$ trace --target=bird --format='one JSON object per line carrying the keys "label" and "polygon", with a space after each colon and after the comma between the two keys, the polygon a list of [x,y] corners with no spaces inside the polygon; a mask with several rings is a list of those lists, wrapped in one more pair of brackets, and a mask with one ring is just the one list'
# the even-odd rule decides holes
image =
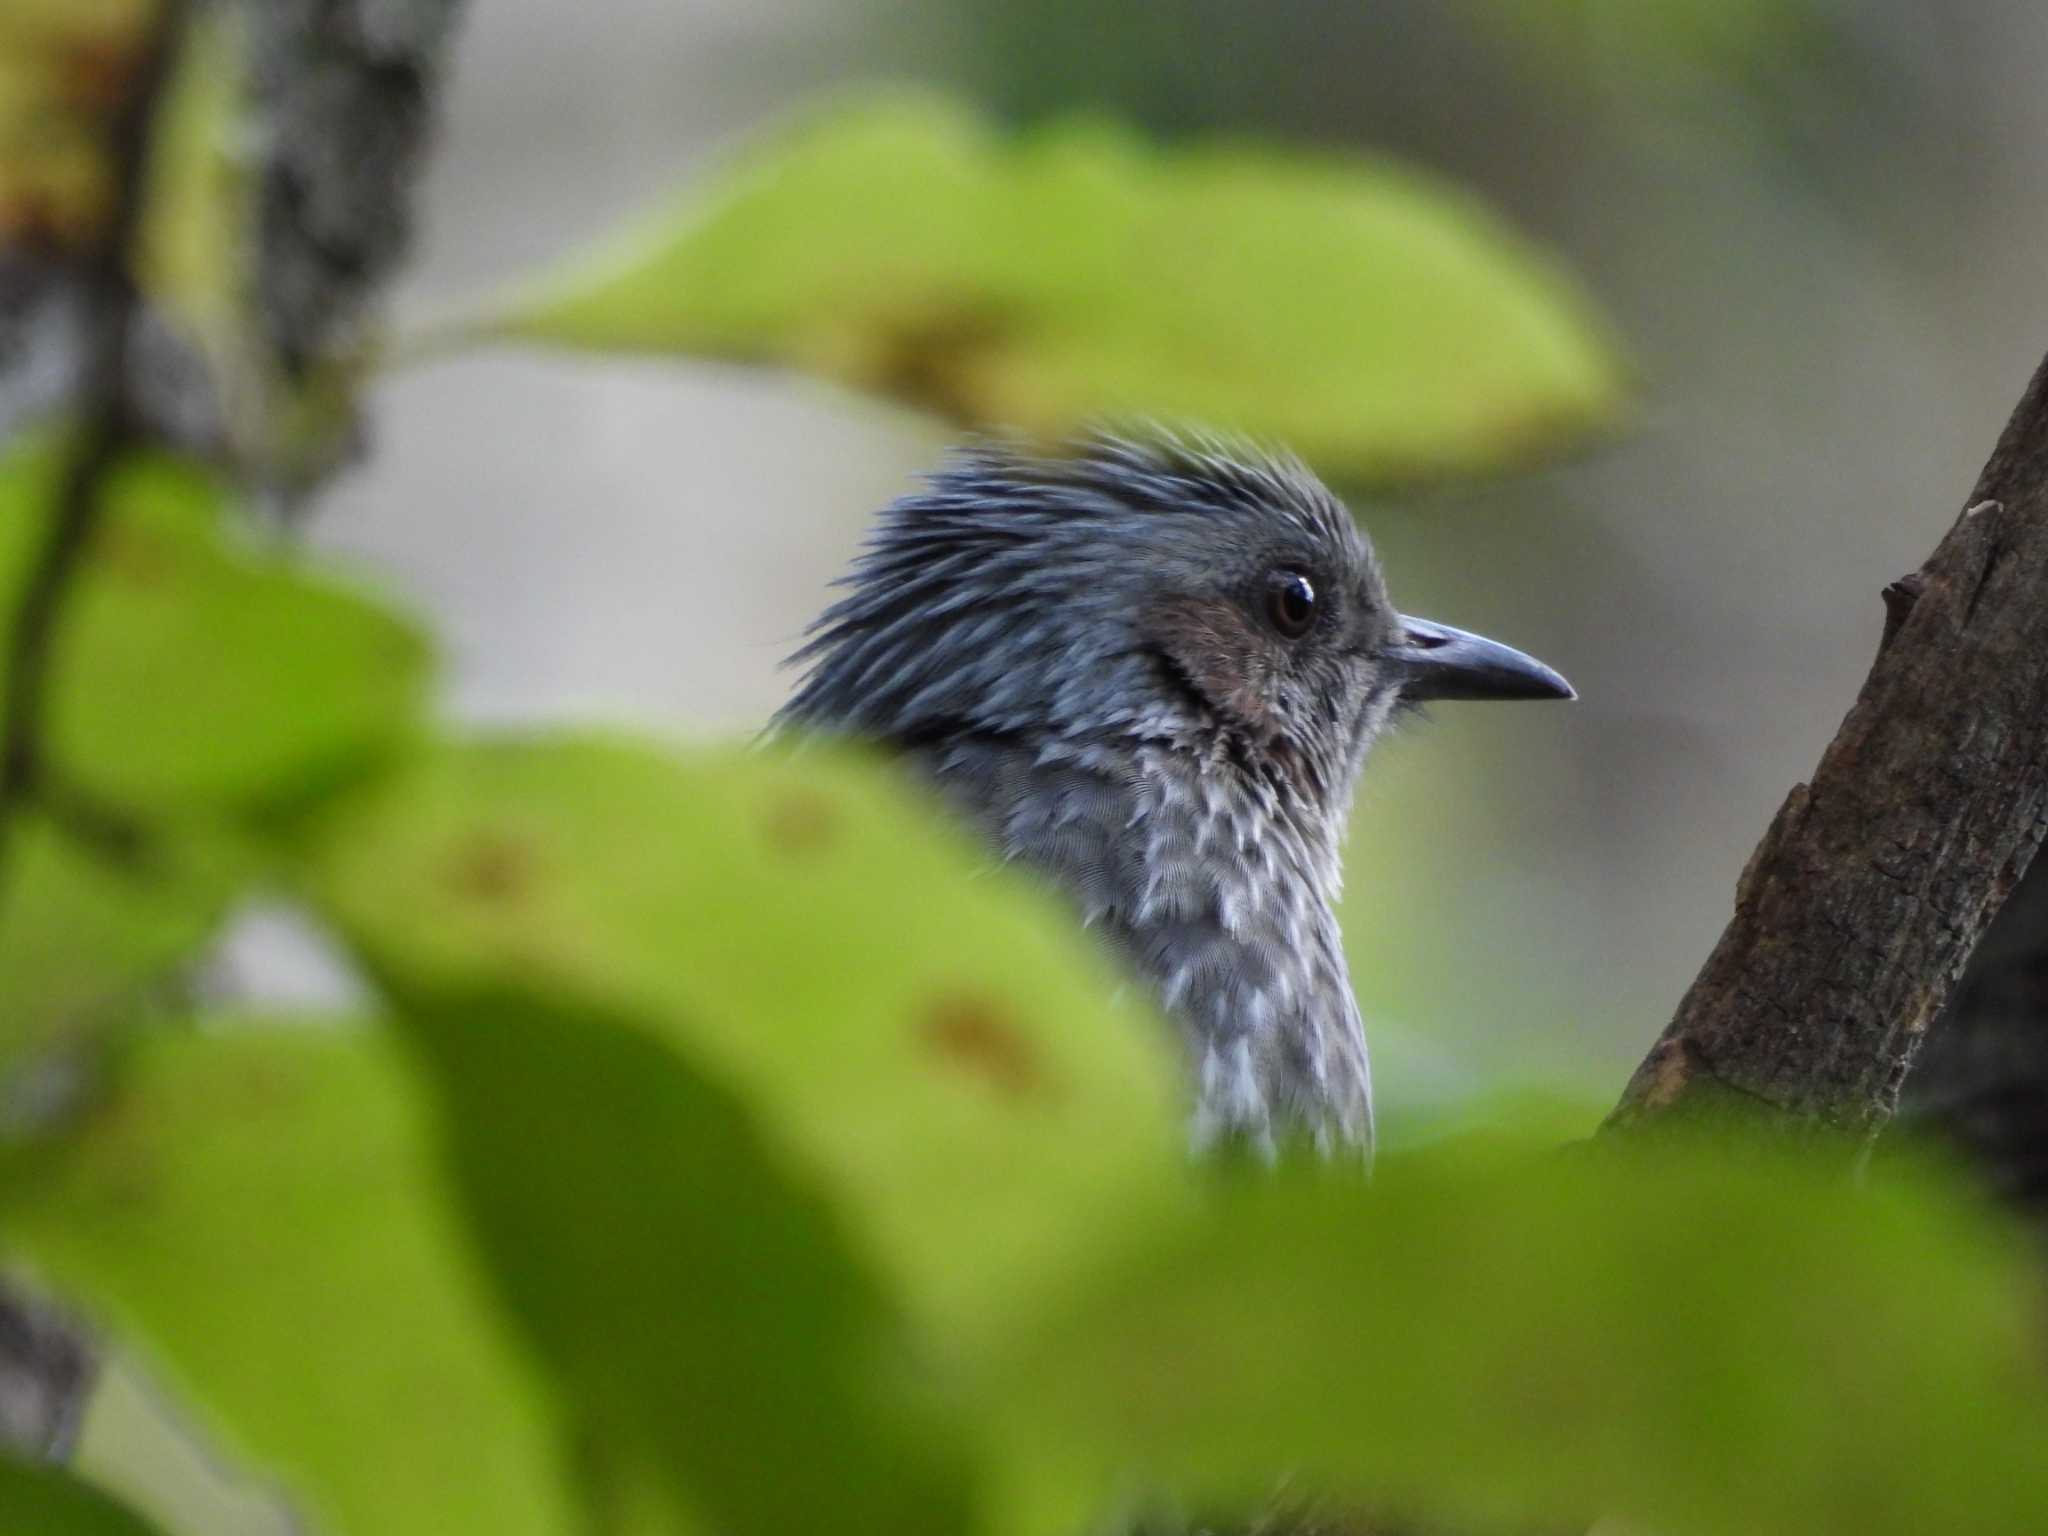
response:
{"label": "bird", "polygon": [[1048,879],[1153,994],[1180,1037],[1193,1096],[1188,1134],[1197,1150],[1242,1146],[1267,1157],[1305,1137],[1324,1155],[1373,1154],[1374,1109],[1367,1043],[1336,916],[1349,805],[1368,752],[1396,718],[1434,699],[1574,699],[1566,679],[1530,655],[1481,636],[1397,611],[1371,543],[1343,503],[1298,459],[1281,450],[1205,430],[1095,428],[1051,447],[993,435],[965,442],[912,493],[884,508],[840,588],[788,663],[803,673],[769,732],[825,732],[875,743],[906,760],[1005,860]]}

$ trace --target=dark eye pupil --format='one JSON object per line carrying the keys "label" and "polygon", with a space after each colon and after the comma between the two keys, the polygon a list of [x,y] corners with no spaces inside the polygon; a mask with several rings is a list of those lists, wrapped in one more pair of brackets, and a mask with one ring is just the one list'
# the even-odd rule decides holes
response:
{"label": "dark eye pupil", "polygon": [[1269,592],[1268,608],[1270,617],[1276,628],[1285,636],[1295,638],[1305,633],[1314,617],[1316,598],[1314,587],[1305,575],[1294,571],[1285,571],[1276,574]]}

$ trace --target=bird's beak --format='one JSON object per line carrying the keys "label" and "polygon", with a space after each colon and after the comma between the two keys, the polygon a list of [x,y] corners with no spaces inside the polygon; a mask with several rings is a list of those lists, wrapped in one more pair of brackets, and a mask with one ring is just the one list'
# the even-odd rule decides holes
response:
{"label": "bird's beak", "polygon": [[1561,674],[1527,654],[1487,638],[1421,618],[1403,616],[1399,619],[1401,639],[1386,653],[1390,661],[1404,672],[1403,697],[1415,701],[1438,699],[1576,699],[1576,692]]}

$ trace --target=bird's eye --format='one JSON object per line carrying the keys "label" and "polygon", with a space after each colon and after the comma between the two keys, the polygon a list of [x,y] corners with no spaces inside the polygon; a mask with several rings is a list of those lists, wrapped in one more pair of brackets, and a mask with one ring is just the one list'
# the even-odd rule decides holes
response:
{"label": "bird's eye", "polygon": [[1317,594],[1309,578],[1299,570],[1283,568],[1270,573],[1265,596],[1266,617],[1278,633],[1289,639],[1298,639],[1307,633],[1316,615]]}

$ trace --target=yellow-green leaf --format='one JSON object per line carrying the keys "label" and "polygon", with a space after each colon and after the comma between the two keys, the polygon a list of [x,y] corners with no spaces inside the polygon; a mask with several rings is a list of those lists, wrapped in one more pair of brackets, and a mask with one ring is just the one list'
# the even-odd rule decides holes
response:
{"label": "yellow-green leaf", "polygon": [[1058,437],[1092,418],[1136,413],[1192,419],[1286,440],[1325,471],[1353,480],[1390,480],[1498,468],[1554,452],[1615,416],[1625,384],[1601,323],[1549,259],[1472,201],[1414,170],[1362,157],[1258,145],[1206,143],[1167,150],[1085,121],[1008,139],[956,107],[919,97],[891,98],[823,115],[760,144],[644,230],[506,308],[489,325],[503,335],[575,347],[727,357],[804,368],[959,419]]}
{"label": "yellow-green leaf", "polygon": [[[288,805],[386,753],[412,726],[423,692],[427,652],[417,632],[368,599],[236,538],[223,521],[221,487],[198,468],[161,458],[133,458],[109,476],[96,537],[67,599],[52,655],[45,738],[49,768],[67,787],[137,814],[215,815]],[[0,464],[0,589],[10,609],[18,602],[47,531],[63,463],[62,444],[17,449]]]}
{"label": "yellow-green leaf", "polygon": [[755,1109],[693,1069],[659,1037],[587,1007],[487,986],[470,995],[422,998],[395,1021],[418,1040],[440,1090],[459,1182],[497,1279],[579,1420],[586,1488],[612,1531],[714,1530],[732,1536],[883,1531],[909,1536],[962,1536],[974,1501],[970,1423],[946,1392],[903,1313],[849,1244],[845,1219],[763,1134]]}
{"label": "yellow-green leaf", "polygon": [[306,1024],[153,1033],[140,1040],[105,1102],[56,1143],[12,1151],[0,1170],[0,1251],[79,1303],[183,1395],[242,1461],[276,1475],[312,1527],[339,1536],[575,1536],[582,1531],[553,1410],[475,1266],[447,1194],[413,1079],[373,1031]]}
{"label": "yellow-green leaf", "polygon": [[1821,1530],[1880,1536],[2032,1530],[2048,1508],[2048,1411],[2038,1285],[2015,1235],[1994,1230],[1958,1188],[1851,1186],[1842,1167],[1752,1156],[1716,1146],[1511,1155],[1451,1148],[1387,1162],[1371,1187],[1332,1176],[1243,1181],[1205,1217],[1143,1255],[1076,1280],[1072,1303],[1015,1332],[1011,1365],[992,1395],[1048,1456],[1019,1464],[1020,1493],[1039,1498],[1077,1478],[1097,1491],[1134,1486],[1174,1493],[1198,1508],[1242,1512],[1266,1506],[1279,1484],[1456,1529],[1583,1529],[1602,1518],[1669,1535],[1806,1536]]}
{"label": "yellow-green leaf", "polygon": [[489,989],[606,1013],[644,1028],[755,1110],[769,1143],[786,1150],[843,1208],[856,1239],[920,1316],[963,1338],[996,1327],[1015,1300],[1065,1273],[1079,1254],[1170,1214],[1183,1199],[1178,1071],[1164,1025],[1128,997],[1059,903],[999,870],[879,765],[814,747],[793,757],[731,749],[671,755],[622,743],[505,740],[446,748],[377,783],[326,820],[306,865],[310,894],[404,1011],[430,1008]]}
{"label": "yellow-green leaf", "polygon": [[248,853],[225,837],[180,837],[153,844],[132,858],[108,859],[40,816],[31,815],[13,829],[0,870],[0,1077],[14,1061],[69,1034],[105,1023],[140,985],[163,973],[205,943],[251,865]]}

